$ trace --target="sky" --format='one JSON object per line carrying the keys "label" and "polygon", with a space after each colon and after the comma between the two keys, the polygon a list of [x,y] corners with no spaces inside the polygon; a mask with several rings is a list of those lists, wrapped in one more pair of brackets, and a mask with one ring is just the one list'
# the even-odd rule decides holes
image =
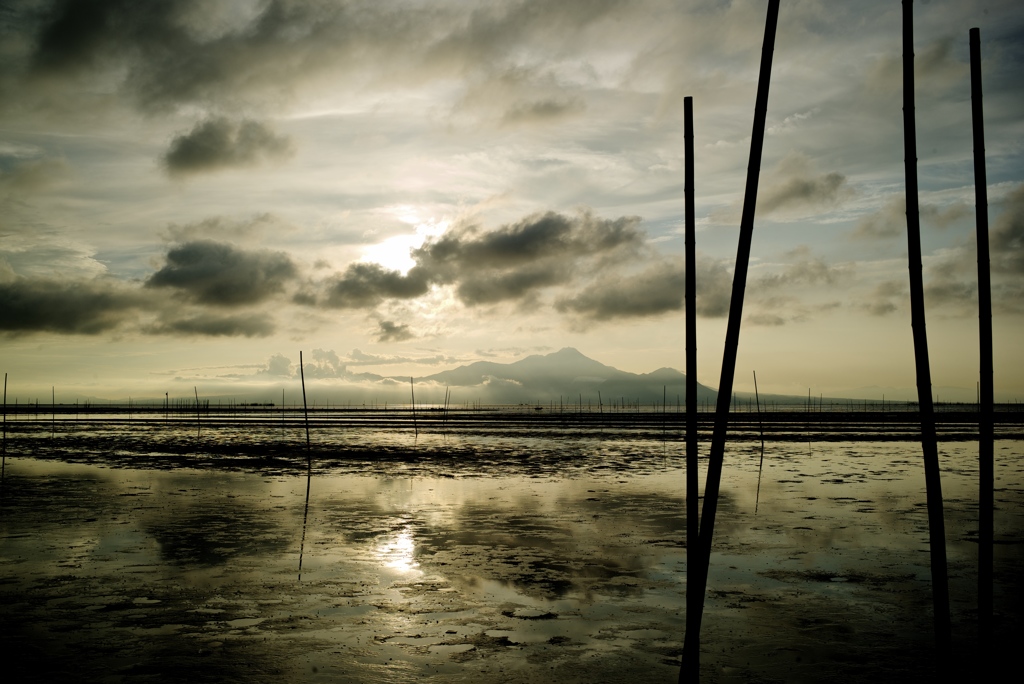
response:
{"label": "sky", "polygon": [[[505,362],[570,346],[603,363],[636,373],[685,366],[683,100],[694,100],[698,381],[718,386],[767,4],[757,0],[375,0],[343,2],[328,0],[5,0],[0,3],[0,358],[10,397],[83,397],[242,396],[295,391],[300,350],[307,379],[335,401],[386,395],[386,385],[365,376],[424,376],[478,360]],[[901,2],[782,0],[768,106],[766,135],[735,388],[773,393],[887,399],[916,399],[909,303],[903,160]],[[974,401],[978,378],[978,321],[968,28],[981,28],[991,251],[996,400],[1024,399],[1024,87],[1024,3],[931,0],[915,4],[916,106],[926,310],[934,392],[939,401]]]}

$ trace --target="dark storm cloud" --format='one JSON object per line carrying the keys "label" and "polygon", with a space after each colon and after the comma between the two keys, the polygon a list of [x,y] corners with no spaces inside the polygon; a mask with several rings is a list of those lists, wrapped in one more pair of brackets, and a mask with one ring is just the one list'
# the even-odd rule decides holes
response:
{"label": "dark storm cloud", "polygon": [[392,321],[381,321],[378,328],[377,341],[382,343],[387,342],[397,342],[412,339],[414,336],[407,324],[398,324]]}
{"label": "dark storm cloud", "polygon": [[220,306],[237,306],[257,303],[283,291],[285,284],[297,276],[297,269],[289,257],[281,252],[243,250],[228,244],[199,240],[173,247],[166,256],[166,264],[146,281],[145,285],[152,288],[161,287],[172,288],[184,293],[196,302]]}
{"label": "dark storm cloud", "polygon": [[144,298],[135,292],[109,281],[97,280],[73,282],[38,279],[16,279],[10,282],[0,283],[0,301],[4,310],[0,320],[0,330],[12,334],[42,332],[94,335],[114,329],[137,315],[137,308],[143,304]]}
{"label": "dark storm cloud", "polygon": [[328,282],[325,305],[335,308],[366,308],[375,306],[386,299],[409,299],[421,296],[429,290],[430,282],[428,275],[422,268],[415,267],[404,275],[398,271],[387,269],[378,264],[358,262],[349,265],[343,273],[336,276]]}
{"label": "dark storm cloud", "polygon": [[231,336],[264,337],[274,333],[275,326],[269,316],[262,314],[221,315],[213,313],[202,313],[194,316],[167,320],[146,328],[145,332],[156,335],[165,334],[192,336]]}
{"label": "dark storm cloud", "polygon": [[172,176],[182,176],[233,168],[243,168],[257,165],[266,161],[280,160],[290,156],[293,150],[292,141],[286,136],[278,135],[266,124],[250,120],[235,122],[223,117],[214,117],[198,123],[190,132],[175,137],[162,160],[168,173]]}

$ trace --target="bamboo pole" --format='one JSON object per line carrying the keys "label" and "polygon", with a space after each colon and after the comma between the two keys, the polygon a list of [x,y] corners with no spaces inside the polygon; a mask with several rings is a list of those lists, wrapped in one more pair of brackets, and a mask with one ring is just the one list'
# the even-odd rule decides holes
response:
{"label": "bamboo pole", "polygon": [[755,516],[757,512],[759,503],[759,493],[762,475],[764,452],[764,438],[763,425],[760,408],[759,397],[756,378],[756,371],[753,371],[753,375],[755,390],[755,400],[757,404],[757,410],[759,422],[760,439],[761,445],[759,467],[757,486],[755,500]]}
{"label": "bamboo pole", "polygon": [[310,459],[310,442],[307,401],[304,380],[304,372],[303,365],[302,352],[300,349],[300,375],[302,390],[305,427],[307,452],[307,463]]}
{"label": "bamboo pole", "polygon": [[696,567],[688,572],[688,582],[693,581],[695,595],[700,597],[700,610],[687,613],[686,638],[684,642],[680,681],[699,681],[699,636],[709,567],[711,546],[717,508],[729,413],[738,347],[744,295],[752,238],[758,184],[764,138],[771,69],[780,0],[769,0],[762,51],[744,199],[720,384],[718,390],[716,413],[699,534],[699,559]]}
{"label": "bamboo pole", "polygon": [[971,73],[974,166],[976,198],[976,231],[978,276],[980,364],[980,381],[978,385],[979,420],[979,502],[978,613],[979,642],[984,650],[992,638],[993,603],[994,479],[994,408],[992,315],[987,200],[987,176],[986,172],[980,46],[980,30],[972,27],[969,32]]}
{"label": "bamboo pole", "polygon": [[[697,583],[691,580],[693,569],[699,565],[699,487],[697,421],[697,374],[695,241],[694,180],[694,146],[692,97],[688,96],[684,98],[684,123],[685,175],[684,186],[685,208],[685,308],[686,330],[685,357],[686,395],[686,505],[687,527],[687,584],[686,595],[687,617],[701,612],[703,596],[696,591]],[[688,628],[686,636],[692,640],[688,664],[695,677],[699,672],[699,632],[691,636]]]}
{"label": "bamboo pole", "polygon": [[7,391],[7,383],[8,375],[5,371],[3,395],[3,431],[2,454],[2,465],[0,465],[0,482],[2,482],[3,474],[5,472],[6,450],[6,441],[7,429],[6,425]]}
{"label": "bamboo pole", "polygon": [[200,407],[198,397],[197,388],[198,387],[194,386],[194,390],[196,402],[197,420],[197,439],[200,437],[201,433]]}
{"label": "bamboo pole", "polygon": [[414,432],[417,437],[418,435],[418,427],[417,423],[416,410],[414,390],[414,379],[410,376],[411,402],[411,407],[414,426]]}
{"label": "bamboo pole", "polygon": [[908,232],[908,251],[912,328],[914,345],[929,528],[929,538],[937,661],[939,674],[947,670],[950,657],[951,633],[943,510],[928,349],[924,305],[923,276],[919,213],[914,89],[913,6],[912,0],[903,0],[903,110],[905,147],[906,209]]}

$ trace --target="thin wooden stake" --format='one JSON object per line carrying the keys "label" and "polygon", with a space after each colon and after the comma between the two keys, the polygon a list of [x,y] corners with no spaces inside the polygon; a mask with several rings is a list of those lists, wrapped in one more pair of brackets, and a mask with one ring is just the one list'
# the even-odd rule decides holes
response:
{"label": "thin wooden stake", "polygon": [[7,381],[8,375],[5,371],[3,398],[3,432],[2,455],[3,460],[0,469],[0,482],[2,482],[3,474],[5,470],[6,450],[6,436],[7,432],[6,423],[7,393]]}
{"label": "thin wooden stake", "polygon": [[[986,173],[980,44],[980,30],[972,27],[969,31],[972,97],[973,144],[976,199],[976,232],[978,276],[980,364],[980,381],[978,385],[979,421],[979,503],[978,614],[979,642],[983,650],[987,648],[993,633],[993,606],[994,480],[994,411],[992,315],[987,200],[987,177]],[[981,660],[988,661],[983,652]]]}
{"label": "thin wooden stake", "polygon": [[196,402],[197,420],[197,439],[200,437],[201,433],[200,407],[198,397],[197,388],[198,387],[194,386],[194,390]]}
{"label": "thin wooden stake", "polygon": [[912,326],[914,345],[929,528],[929,538],[936,646],[938,673],[947,672],[950,658],[951,630],[942,497],[925,318],[922,257],[919,215],[915,110],[914,95],[913,0],[903,0],[903,110],[905,149],[906,209],[908,232],[908,257]]}
{"label": "thin wooden stake", "polygon": [[730,405],[729,401],[732,393],[743,303],[753,231],[756,200],[765,129],[771,69],[780,0],[769,0],[761,60],[739,241],[733,284],[714,429],[706,483],[699,538],[699,559],[697,567],[688,572],[688,582],[695,582],[694,590],[700,597],[700,610],[686,613],[687,623],[679,681],[695,682],[699,680],[699,636],[709,567],[711,546],[717,509]]}
{"label": "thin wooden stake", "polygon": [[412,377],[410,377],[411,399],[411,406],[412,414],[414,425],[414,432],[417,437],[418,435],[418,428],[416,415],[416,411],[414,389],[414,382]]}
{"label": "thin wooden stake", "polygon": [[759,503],[759,492],[761,481],[763,467],[764,449],[764,438],[763,425],[760,408],[758,391],[756,377],[756,371],[753,371],[753,375],[755,388],[755,398],[757,405],[759,424],[761,446],[758,478],[755,502],[755,516],[757,512]]}
{"label": "thin wooden stake", "polygon": [[302,390],[306,438],[307,452],[307,461],[311,459],[310,452],[310,441],[309,430],[308,413],[306,393],[304,381],[304,375],[302,353],[300,349],[300,375]]}

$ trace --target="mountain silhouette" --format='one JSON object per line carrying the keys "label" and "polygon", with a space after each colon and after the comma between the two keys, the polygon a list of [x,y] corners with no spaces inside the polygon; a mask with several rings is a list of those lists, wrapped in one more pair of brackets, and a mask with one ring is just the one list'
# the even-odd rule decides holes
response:
{"label": "mountain silhouette", "polygon": [[[417,383],[430,383],[456,388],[475,387],[482,398],[498,403],[537,402],[547,403],[564,397],[571,404],[581,399],[585,402],[611,404],[617,402],[660,403],[665,396],[670,404],[685,401],[685,374],[670,368],[663,368],[644,374],[626,372],[593,360],[573,348],[568,347],[547,355],[532,355],[513,363],[477,362],[417,379]],[[717,392],[698,383],[698,400],[714,399]]]}

